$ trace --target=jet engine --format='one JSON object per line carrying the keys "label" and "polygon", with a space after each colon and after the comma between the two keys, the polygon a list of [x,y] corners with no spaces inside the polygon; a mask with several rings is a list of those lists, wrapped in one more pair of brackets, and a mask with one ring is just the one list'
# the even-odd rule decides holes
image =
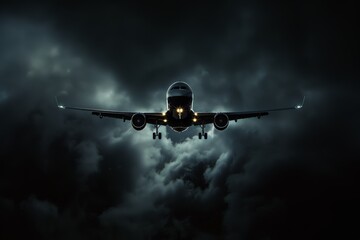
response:
{"label": "jet engine", "polygon": [[227,127],[229,123],[229,119],[227,115],[223,113],[217,113],[214,117],[214,127],[218,130],[225,130]]}
{"label": "jet engine", "polygon": [[140,130],[144,129],[146,125],[146,116],[144,114],[140,113],[137,113],[133,115],[131,119],[131,122],[134,129],[139,131]]}

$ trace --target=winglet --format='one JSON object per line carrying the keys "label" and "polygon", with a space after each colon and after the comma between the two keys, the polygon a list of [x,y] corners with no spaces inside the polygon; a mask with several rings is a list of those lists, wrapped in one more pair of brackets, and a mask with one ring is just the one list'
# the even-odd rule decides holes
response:
{"label": "winglet", "polygon": [[63,109],[65,109],[65,106],[60,104],[59,103],[57,98],[55,95],[55,100],[58,108]]}
{"label": "winglet", "polygon": [[304,95],[303,100],[301,104],[302,105],[297,105],[296,104],[295,109],[301,109],[303,106],[305,101],[305,97]]}

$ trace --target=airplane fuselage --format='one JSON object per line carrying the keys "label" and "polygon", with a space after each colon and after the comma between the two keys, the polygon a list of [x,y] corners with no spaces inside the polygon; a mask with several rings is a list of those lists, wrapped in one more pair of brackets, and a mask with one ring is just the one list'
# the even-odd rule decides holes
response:
{"label": "airplane fuselage", "polygon": [[184,82],[175,82],[168,88],[166,96],[167,111],[166,114],[167,123],[174,131],[179,132],[185,131],[188,127],[192,125],[197,121],[196,117],[196,113],[192,110],[193,104],[194,95],[189,85]]}

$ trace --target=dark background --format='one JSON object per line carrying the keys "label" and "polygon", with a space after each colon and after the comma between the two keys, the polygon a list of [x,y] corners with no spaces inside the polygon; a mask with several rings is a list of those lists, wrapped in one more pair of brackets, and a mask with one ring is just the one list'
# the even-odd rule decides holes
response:
{"label": "dark background", "polygon": [[[0,147],[0,239],[194,239],[322,239],[335,238],[346,239],[359,237],[359,147],[359,73],[357,12],[354,3],[344,1],[335,5],[320,1],[289,3],[250,1],[147,1],[122,2],[117,4],[91,3],[2,4],[0,10]],[[210,133],[207,141],[197,139],[198,128],[192,128],[181,135],[165,127],[160,129],[166,137],[160,141],[152,141],[153,126],[148,126],[140,133],[131,128],[131,124],[114,119],[99,119],[85,112],[61,111],[55,107],[54,95],[67,105],[134,111],[162,111],[165,107],[165,94],[169,84],[178,80],[189,82],[195,94],[194,111],[239,111],[296,105],[306,95],[305,107],[300,111],[279,112],[263,118],[232,122],[226,131],[219,132],[210,125],[205,129]]]}

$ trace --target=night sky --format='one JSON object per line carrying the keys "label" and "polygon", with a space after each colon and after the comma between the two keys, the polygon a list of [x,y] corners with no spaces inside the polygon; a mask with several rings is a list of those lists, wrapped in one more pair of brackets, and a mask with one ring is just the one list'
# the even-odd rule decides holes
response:
{"label": "night sky", "polygon": [[[360,168],[359,93],[359,46],[357,14],[354,3],[343,1],[334,6],[322,1],[283,3],[252,1],[132,1],[110,4],[96,3],[1,4],[0,12],[0,239],[287,239],[359,239]],[[195,93],[194,111],[239,111],[294,106],[306,95],[305,107],[300,111],[276,112],[264,117],[231,122],[225,131],[218,131],[211,125],[207,125],[209,140],[198,140],[199,126],[180,134],[162,126],[163,139],[153,141],[151,124],[139,132],[133,129],[130,122],[108,118],[100,119],[86,112],[56,109],[55,95],[66,105],[130,111],[149,112],[165,110],[166,88],[175,81],[186,81]]]}

